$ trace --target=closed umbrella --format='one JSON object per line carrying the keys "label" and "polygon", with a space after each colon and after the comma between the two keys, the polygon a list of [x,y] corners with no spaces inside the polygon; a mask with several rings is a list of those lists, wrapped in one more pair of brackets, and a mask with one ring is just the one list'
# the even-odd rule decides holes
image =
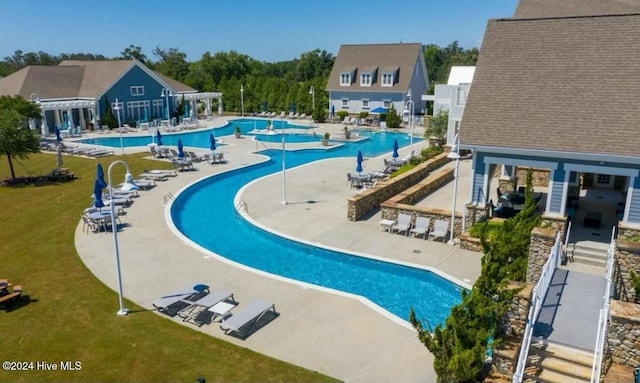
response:
{"label": "closed umbrella", "polygon": [[335,107],[333,104],[331,107],[330,115],[332,118],[335,114]]}
{"label": "closed umbrella", "polygon": [[145,122],[149,121],[149,112],[148,107],[145,107],[144,116],[144,118]]}
{"label": "closed umbrella", "polygon": [[357,165],[355,170],[359,173],[361,173],[363,169],[362,168],[362,163],[363,159],[362,152],[359,150],[357,154]]}
{"label": "closed umbrella", "polygon": [[210,147],[211,151],[215,151],[216,149],[216,141],[213,133],[210,133]]}
{"label": "closed umbrella", "polygon": [[398,142],[396,138],[394,141],[393,147],[393,151],[392,156],[393,158],[397,158],[399,157],[398,150]]}
{"label": "closed umbrella", "polygon": [[94,199],[95,197],[94,203],[94,207],[98,208],[99,209],[105,206],[103,201],[102,198],[102,186],[99,179],[96,178],[95,182],[94,183]]}
{"label": "closed umbrella", "polygon": [[162,146],[162,136],[159,128],[156,133],[156,138],[157,144],[158,146]]}
{"label": "closed umbrella", "polygon": [[60,130],[57,125],[54,130],[56,138],[56,141],[62,141],[62,138],[60,134]]}
{"label": "closed umbrella", "polygon": [[178,156],[179,158],[183,158],[184,157],[183,146],[181,139],[179,139],[177,145],[178,152]]}
{"label": "closed umbrella", "polygon": [[107,185],[104,179],[104,172],[101,163],[98,163],[97,166],[96,180],[100,182],[101,188],[103,188],[107,186]]}
{"label": "closed umbrella", "polygon": [[290,108],[290,112],[295,113],[295,103],[293,102],[291,102]]}

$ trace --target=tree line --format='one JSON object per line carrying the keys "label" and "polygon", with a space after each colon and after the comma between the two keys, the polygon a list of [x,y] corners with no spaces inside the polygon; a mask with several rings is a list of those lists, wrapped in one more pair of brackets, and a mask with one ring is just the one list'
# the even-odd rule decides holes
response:
{"label": "tree line", "polygon": [[[299,113],[313,114],[312,104],[320,108],[328,106],[328,96],[324,90],[335,60],[334,54],[318,49],[309,51],[292,60],[271,63],[256,60],[247,55],[235,51],[211,53],[206,51],[197,61],[187,61],[187,55],[175,48],[166,48],[157,47],[153,49],[154,59],[150,59],[143,53],[140,46],[130,45],[124,49],[118,57],[106,57],[100,54],[78,53],[63,53],[55,56],[42,51],[26,53],[20,50],[0,61],[0,76],[4,77],[29,65],[57,65],[64,60],[104,60],[137,59],[149,68],[203,92],[220,92],[224,94],[224,110],[241,111],[241,84],[243,91],[242,98],[246,114],[263,111],[288,111],[294,109]],[[436,84],[446,83],[452,65],[475,65],[479,52],[477,48],[464,49],[455,41],[444,48],[431,43],[423,46],[424,58],[430,81],[431,95]]]}

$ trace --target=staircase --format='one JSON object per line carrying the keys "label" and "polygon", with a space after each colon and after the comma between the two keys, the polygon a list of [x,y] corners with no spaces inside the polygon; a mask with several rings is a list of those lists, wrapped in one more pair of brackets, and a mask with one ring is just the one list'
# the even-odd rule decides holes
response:
{"label": "staircase", "polygon": [[544,340],[532,338],[532,343],[530,349],[524,376],[524,382],[534,383],[589,383],[591,378],[591,373],[593,358],[592,353],[577,349],[550,343]]}
{"label": "staircase", "polygon": [[604,270],[607,260],[607,253],[609,245],[608,243],[603,243],[587,241],[580,241],[582,242],[570,243],[567,248],[567,257],[569,258],[569,262],[573,262],[593,266],[600,266]]}

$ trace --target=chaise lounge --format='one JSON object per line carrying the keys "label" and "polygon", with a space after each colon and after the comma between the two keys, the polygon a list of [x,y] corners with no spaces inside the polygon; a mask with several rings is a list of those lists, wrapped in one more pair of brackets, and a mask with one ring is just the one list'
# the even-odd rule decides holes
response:
{"label": "chaise lounge", "polygon": [[[245,340],[250,334],[252,329],[259,324],[261,318],[270,311],[272,311],[274,315],[278,315],[273,304],[262,300],[256,300],[237,313],[221,322],[220,328],[225,331],[225,334],[235,334]],[[244,328],[244,335],[240,334]]]}

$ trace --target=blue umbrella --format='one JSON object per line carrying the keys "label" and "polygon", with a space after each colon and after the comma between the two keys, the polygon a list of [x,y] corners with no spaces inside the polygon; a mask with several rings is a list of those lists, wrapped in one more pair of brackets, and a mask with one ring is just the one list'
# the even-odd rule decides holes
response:
{"label": "blue umbrella", "polygon": [[95,182],[94,183],[94,196],[95,200],[94,202],[94,206],[99,209],[105,206],[102,199],[102,186],[99,179],[96,178]]}
{"label": "blue umbrella", "polygon": [[179,139],[177,145],[178,152],[178,156],[179,158],[183,158],[184,157],[183,146],[181,139]]}
{"label": "blue umbrella", "polygon": [[394,141],[393,147],[393,151],[392,156],[393,158],[397,158],[399,157],[398,150],[398,142],[396,138]]}
{"label": "blue umbrella", "polygon": [[162,146],[162,136],[159,128],[156,133],[156,138],[157,144],[158,146]]}
{"label": "blue umbrella", "polygon": [[107,185],[104,179],[104,172],[101,163],[98,163],[97,166],[97,173],[96,180],[100,182],[101,188],[103,188],[107,186]]}
{"label": "blue umbrella", "polygon": [[359,173],[361,173],[363,169],[362,168],[362,163],[363,159],[362,152],[359,150],[357,154],[357,165],[355,170]]}
{"label": "blue umbrella", "polygon": [[266,113],[267,107],[267,102],[265,99],[262,103],[262,111],[265,111]]}
{"label": "blue umbrella", "polygon": [[387,113],[387,108],[381,107],[377,107],[372,110],[371,109],[371,113]]}
{"label": "blue umbrella", "polygon": [[60,135],[60,130],[57,125],[56,127],[55,125],[55,130],[54,130],[56,138],[56,141],[62,141],[62,139]]}
{"label": "blue umbrella", "polygon": [[290,112],[293,112],[291,113],[295,112],[295,103],[293,102],[291,102],[290,108]]}
{"label": "blue umbrella", "polygon": [[335,105],[332,105],[331,108],[331,116],[332,118],[335,114]]}
{"label": "blue umbrella", "polygon": [[149,121],[149,112],[148,107],[146,107],[144,113],[144,119],[146,121],[144,122]]}
{"label": "blue umbrella", "polygon": [[185,112],[184,116],[189,116],[189,112],[190,108],[188,103],[186,103],[185,106]]}
{"label": "blue umbrella", "polygon": [[216,149],[216,141],[213,133],[210,133],[210,147],[211,151],[215,151]]}

